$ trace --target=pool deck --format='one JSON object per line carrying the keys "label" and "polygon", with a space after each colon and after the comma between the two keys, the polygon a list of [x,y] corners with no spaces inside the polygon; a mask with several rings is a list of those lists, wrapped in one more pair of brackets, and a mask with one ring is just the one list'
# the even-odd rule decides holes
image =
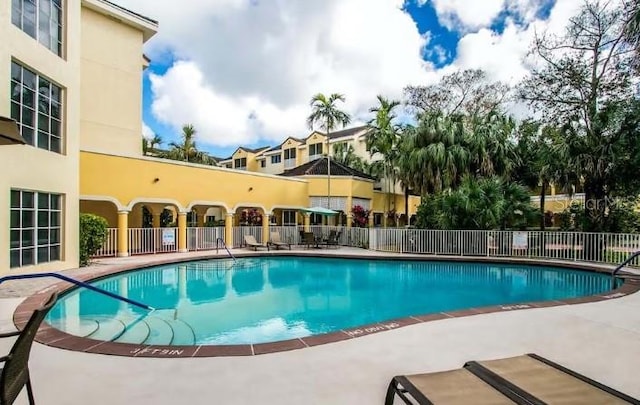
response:
{"label": "pool deck", "polygon": [[[640,355],[640,294],[636,293],[618,298],[589,303],[488,313],[465,317],[455,317],[412,325],[343,341],[296,350],[245,357],[175,358],[135,358],[76,352],[35,343],[30,363],[36,402],[46,404],[125,404],[138,403],[171,404],[179,403],[198,404],[224,403],[233,404],[370,404],[383,403],[386,388],[391,376],[458,368],[467,361],[505,357],[534,352],[635,397],[640,398],[640,386],[637,372]],[[4,284],[0,289],[0,327],[5,331],[14,329],[11,319],[15,309],[26,297],[52,284],[55,280],[29,280]],[[210,252],[104,259],[90,267],[62,272],[64,274],[84,278],[123,266],[130,267],[170,261],[211,257]],[[383,257],[396,256],[355,249],[342,248],[335,250],[307,251],[315,254]],[[12,339],[4,339],[2,350],[7,350]],[[16,404],[27,404],[23,393]]]}

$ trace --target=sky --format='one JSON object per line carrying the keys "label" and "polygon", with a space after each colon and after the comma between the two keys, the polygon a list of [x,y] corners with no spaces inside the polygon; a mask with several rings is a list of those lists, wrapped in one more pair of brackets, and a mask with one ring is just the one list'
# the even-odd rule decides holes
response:
{"label": "sky", "polygon": [[404,86],[430,84],[459,69],[478,68],[485,70],[491,79],[516,84],[531,71],[532,62],[526,57],[535,32],[562,33],[568,20],[580,7],[582,0],[183,0],[114,0],[120,5],[159,21],[159,31],[145,46],[145,54],[152,60],[143,80],[143,136],[160,135],[164,142],[177,141],[183,124],[194,124],[198,148],[220,157],[227,157],[238,147],[276,146],[289,136],[306,137],[310,132],[305,119],[311,112],[309,101],[315,93],[343,93],[347,101],[339,107],[351,115],[353,125],[366,123],[379,94],[391,99],[401,99]]}

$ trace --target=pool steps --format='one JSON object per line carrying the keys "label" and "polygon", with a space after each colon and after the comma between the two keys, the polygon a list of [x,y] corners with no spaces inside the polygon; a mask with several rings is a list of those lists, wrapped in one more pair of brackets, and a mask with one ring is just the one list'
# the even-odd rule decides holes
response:
{"label": "pool steps", "polygon": [[76,323],[68,322],[64,324],[55,321],[51,322],[52,326],[64,330],[69,334],[93,339],[123,343],[157,345],[170,345],[178,341],[182,345],[194,345],[196,340],[195,332],[189,324],[178,318],[174,318],[175,311],[157,312],[153,315],[145,317],[123,316],[112,318],[96,316],[83,319]]}

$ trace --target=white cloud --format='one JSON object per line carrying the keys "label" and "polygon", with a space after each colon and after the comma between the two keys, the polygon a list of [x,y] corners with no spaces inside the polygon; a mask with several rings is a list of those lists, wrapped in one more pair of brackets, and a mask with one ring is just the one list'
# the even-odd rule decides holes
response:
{"label": "white cloud", "polygon": [[347,101],[343,106],[357,120],[367,119],[363,115],[375,102],[376,94],[399,98],[405,85],[423,83],[435,75],[422,57],[428,36],[421,36],[413,19],[402,8],[404,0],[222,0],[218,1],[194,0],[186,7],[172,0],[120,0],[120,4],[160,20],[160,32],[148,46],[147,52],[153,57],[169,49],[180,59],[166,74],[151,77],[154,94],[153,113],[158,119],[176,128],[189,121],[198,128],[200,141],[220,146],[254,143],[259,140],[273,143],[290,135],[303,136],[307,133],[306,118],[310,111],[308,104],[312,94],[339,92],[345,94]]}
{"label": "white cloud", "polygon": [[[504,7],[505,0],[483,0],[479,1],[459,0],[432,0],[432,4],[436,11],[440,22],[450,29],[463,29],[461,28],[473,29],[488,26],[497,17]],[[426,4],[426,0],[421,2]]]}
{"label": "white cloud", "polygon": [[153,138],[155,134],[154,133],[152,129],[145,123],[143,121],[142,126],[142,134],[145,139],[149,139]]}
{"label": "white cloud", "polygon": [[[543,21],[539,20],[533,20],[527,25],[518,25],[508,18],[503,32],[499,34],[487,28],[483,28],[476,32],[464,35],[458,43],[456,59],[448,69],[478,68],[487,71],[492,79],[501,81],[514,85],[529,73],[531,66],[526,58],[536,32],[540,34],[544,32],[555,34],[562,34],[570,17],[576,14],[582,2],[581,0],[558,0],[547,19]],[[519,0],[524,4],[529,0]]]}
{"label": "white cloud", "polygon": [[[514,15],[526,24],[534,20],[538,11],[543,7],[551,4],[554,0],[418,0],[418,4],[423,5],[430,3],[436,11],[440,23],[449,29],[464,32],[473,32],[483,28],[489,27],[500,15],[508,11],[510,15]],[[568,0],[557,0],[559,2]]]}
{"label": "white cloud", "polygon": [[[491,78],[514,84],[529,72],[529,66],[524,61],[535,30],[560,32],[583,0],[557,0],[547,21],[536,20],[536,14],[545,0],[433,0],[439,15],[449,15],[463,27],[465,34],[458,43],[456,61],[437,71],[423,60],[422,55],[443,56],[446,50],[436,45],[428,46],[430,34],[420,35],[415,22],[402,8],[405,0],[191,0],[188,8],[171,0],[119,0],[122,5],[160,20],[160,32],[147,46],[146,52],[153,58],[166,56],[168,50],[179,59],[165,74],[151,76],[153,95],[152,112],[158,120],[177,130],[186,122],[196,125],[198,141],[217,146],[230,146],[260,143],[274,144],[289,136],[307,135],[306,118],[310,112],[309,99],[313,94],[339,92],[346,95],[347,103],[341,106],[354,116],[354,123],[364,122],[377,94],[400,99],[403,87],[409,84],[426,84],[455,69],[478,68],[486,70]],[[519,18],[507,18],[502,34],[487,27],[506,9]]]}

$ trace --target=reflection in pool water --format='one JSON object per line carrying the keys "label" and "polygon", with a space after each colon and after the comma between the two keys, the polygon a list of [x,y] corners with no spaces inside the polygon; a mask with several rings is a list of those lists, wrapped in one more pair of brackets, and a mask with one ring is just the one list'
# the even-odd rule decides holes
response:
{"label": "reflection in pool water", "polygon": [[239,259],[235,265],[230,260],[213,260],[161,266],[129,273],[98,281],[94,285],[161,309],[150,314],[143,310],[87,290],[75,290],[63,297],[48,315],[51,324],[69,333],[98,339],[122,342],[152,344],[237,344],[270,342],[330,332],[403,317],[501,304],[572,298],[600,293],[609,289],[609,278],[600,274],[545,267],[532,267],[478,263],[369,260],[325,258],[270,257]]}

